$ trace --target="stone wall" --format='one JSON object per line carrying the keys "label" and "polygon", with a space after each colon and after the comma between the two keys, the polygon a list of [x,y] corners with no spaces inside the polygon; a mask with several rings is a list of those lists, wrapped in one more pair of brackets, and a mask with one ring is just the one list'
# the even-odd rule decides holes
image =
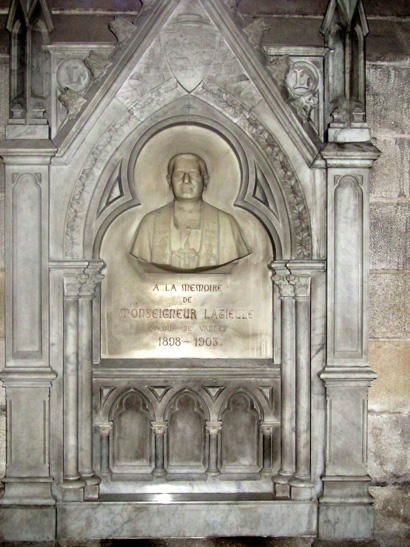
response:
{"label": "stone wall", "polygon": [[[410,415],[410,295],[409,291],[410,273],[410,58],[410,7],[407,1],[365,0],[371,33],[368,42],[367,89],[368,119],[374,138],[373,142],[383,152],[371,175],[371,280],[370,365],[380,375],[370,390],[369,405],[369,471],[373,478],[372,491],[377,505],[376,534],[382,547],[410,544]],[[294,0],[290,2],[266,0],[249,1],[243,0],[242,9],[248,17],[263,16],[271,27],[264,40],[267,45],[280,44],[291,35],[295,37],[295,45],[319,45],[323,44],[319,31],[321,20],[327,2],[320,0],[310,1]],[[91,37],[89,22],[93,25],[92,40],[113,41],[114,37],[107,31],[101,37],[97,31],[112,17],[106,10],[97,16],[76,12],[76,1],[56,6],[58,18],[55,40],[88,41]],[[0,177],[0,354],[4,353],[4,179],[1,165]],[[4,137],[4,125],[7,118],[8,74],[8,56],[0,53],[0,139]],[[0,475],[4,473],[5,425],[4,390],[0,389]],[[111,6],[116,2],[90,2],[93,8]],[[0,19],[4,20],[5,9],[9,2],[0,2]],[[1,30],[0,47],[7,42],[6,32]],[[134,2],[122,3],[123,9],[134,10]],[[301,29],[301,33],[292,33],[296,24]],[[71,14],[64,15],[64,5]]]}
{"label": "stone wall", "polygon": [[368,115],[376,146],[382,151],[382,156],[375,165],[371,178],[371,282],[370,365],[379,375],[369,393],[369,471],[373,479],[372,493],[375,497],[377,506],[377,534],[383,546],[405,545],[410,539],[410,492],[409,488],[410,470],[410,396],[410,295],[409,291],[410,273],[410,94],[410,57],[405,55],[390,56],[387,60],[370,59],[368,63]]}

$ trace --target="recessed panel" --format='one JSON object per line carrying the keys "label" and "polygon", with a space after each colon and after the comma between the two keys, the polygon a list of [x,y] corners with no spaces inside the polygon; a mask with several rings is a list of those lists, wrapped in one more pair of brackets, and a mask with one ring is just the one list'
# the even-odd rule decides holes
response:
{"label": "recessed panel", "polygon": [[[160,132],[147,143],[136,160],[135,185],[141,205],[125,212],[114,221],[103,240],[102,256],[107,264],[106,278],[102,286],[102,356],[108,358],[190,358],[270,358],[272,354],[271,282],[267,266],[272,257],[272,247],[267,233],[257,218],[235,205],[241,182],[241,169],[235,153],[225,140],[210,130],[194,126],[178,126]],[[173,163],[169,160],[182,153]],[[188,194],[193,190],[192,200]]]}

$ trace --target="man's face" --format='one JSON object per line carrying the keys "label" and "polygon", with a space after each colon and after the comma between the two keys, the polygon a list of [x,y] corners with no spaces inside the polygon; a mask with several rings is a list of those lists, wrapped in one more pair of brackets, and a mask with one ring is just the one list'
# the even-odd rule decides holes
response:
{"label": "man's face", "polygon": [[176,200],[186,202],[195,202],[200,200],[204,189],[204,183],[197,158],[194,156],[185,155],[177,158],[175,162],[174,169],[171,179],[171,186]]}

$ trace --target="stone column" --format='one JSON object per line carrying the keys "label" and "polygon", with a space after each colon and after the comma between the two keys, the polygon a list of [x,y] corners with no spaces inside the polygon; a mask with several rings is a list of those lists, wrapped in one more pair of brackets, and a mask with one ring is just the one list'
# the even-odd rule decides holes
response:
{"label": "stone column", "polygon": [[104,476],[108,475],[110,470],[109,465],[109,438],[112,431],[112,422],[102,424],[97,424],[100,432],[100,438],[101,450],[100,454],[101,460],[101,475]]}
{"label": "stone column", "polygon": [[166,422],[154,422],[154,421],[150,423],[155,435],[155,467],[152,473],[154,477],[159,478],[164,477],[166,474],[165,470],[164,451],[165,445],[164,441],[165,433],[168,427]]}
{"label": "stone column", "polygon": [[279,486],[280,494],[277,490],[278,495],[289,495],[288,483],[295,471],[295,349],[295,297],[294,286],[290,283],[288,278],[290,273],[285,266],[271,265],[274,272],[272,280],[279,287],[281,303],[281,466],[277,475],[272,478],[276,485],[285,485],[285,489]]}
{"label": "stone column", "polygon": [[87,277],[79,270],[64,274],[64,475],[62,487],[65,491],[64,498],[72,500],[83,500],[82,488],[87,484],[81,478],[79,470],[79,452],[78,447],[79,437],[78,410],[79,402],[78,395],[79,391],[78,358],[78,330],[79,292]]}
{"label": "stone column", "polygon": [[93,415],[92,410],[92,339],[93,333],[92,314],[93,300],[95,296],[95,288],[104,278],[100,271],[104,265],[100,260],[90,263],[84,274],[87,278],[81,286],[79,294],[79,320],[78,343],[79,375],[79,470],[82,478],[86,483],[84,494],[85,499],[98,499],[98,486],[100,479],[93,471],[93,442],[92,433],[93,429],[92,420]]}
{"label": "stone column", "polygon": [[207,474],[210,476],[216,476],[220,474],[220,471],[218,465],[218,439],[219,433],[222,429],[222,422],[218,421],[214,422],[208,421],[206,423],[206,427],[209,437],[209,444],[208,465]]}
{"label": "stone column", "polygon": [[[294,286],[296,303],[296,468],[294,477],[289,483],[292,488],[292,498],[301,499],[309,498],[312,493],[310,454],[311,441],[310,436],[311,415],[310,378],[311,370],[310,361],[311,357],[310,344],[311,333],[310,324],[310,292],[311,278],[308,268],[308,264],[293,262],[287,265],[292,273],[288,278],[289,282]],[[298,271],[299,275],[293,273]],[[321,270],[323,266],[319,264]],[[301,268],[306,270],[301,272]]]}
{"label": "stone column", "polygon": [[261,473],[265,475],[270,475],[272,471],[272,436],[274,424],[270,422],[261,422],[260,427],[263,438],[263,465]]}

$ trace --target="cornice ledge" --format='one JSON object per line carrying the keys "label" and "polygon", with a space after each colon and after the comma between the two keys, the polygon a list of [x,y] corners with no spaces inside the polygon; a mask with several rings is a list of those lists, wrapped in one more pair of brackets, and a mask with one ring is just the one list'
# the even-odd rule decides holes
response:
{"label": "cornice ledge", "polygon": [[7,367],[0,373],[0,377],[5,387],[51,387],[52,382],[57,378],[57,373],[49,367]]}
{"label": "cornice ledge", "polygon": [[320,154],[322,158],[326,161],[328,167],[344,167],[348,166],[369,167],[378,159],[381,154],[380,150],[370,142],[352,143],[329,143],[325,145]]}
{"label": "cornice ledge", "polygon": [[379,376],[367,365],[363,366],[327,366],[318,376],[328,385],[333,383],[338,384],[342,382],[347,382],[356,381],[360,383],[365,382],[369,384]]}
{"label": "cornice ledge", "polygon": [[[215,24],[219,29],[240,62],[248,72],[250,77],[271,110],[275,114],[285,131],[293,140],[299,152],[310,166],[315,159],[322,143],[311,127],[300,121],[285,102],[275,84],[272,77],[264,63],[264,54],[256,50],[249,41],[242,28],[234,18],[234,14],[223,3],[216,0],[201,0],[202,5]],[[243,35],[238,39],[237,34]]]}
{"label": "cornice ledge", "polygon": [[25,139],[20,140],[5,140],[0,143],[0,156],[6,164],[24,163],[39,164],[49,163],[51,159],[56,153],[57,149],[53,141],[46,139],[37,140]]}

